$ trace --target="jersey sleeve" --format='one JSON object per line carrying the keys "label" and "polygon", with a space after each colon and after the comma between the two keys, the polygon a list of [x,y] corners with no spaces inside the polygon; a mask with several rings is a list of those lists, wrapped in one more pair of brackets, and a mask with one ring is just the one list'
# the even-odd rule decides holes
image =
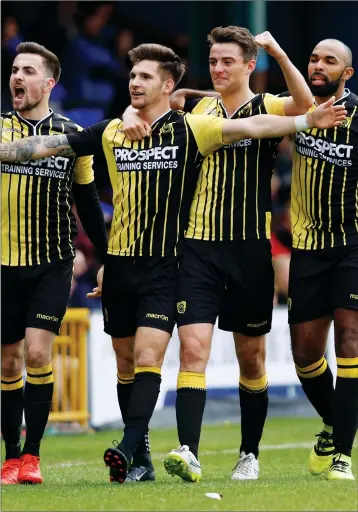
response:
{"label": "jersey sleeve", "polygon": [[267,114],[271,114],[276,115],[283,116],[285,115],[284,110],[285,98],[283,97],[278,97],[267,93],[264,97],[264,104]]}
{"label": "jersey sleeve", "polygon": [[86,156],[82,157],[79,157],[77,160],[74,171],[74,182],[80,184],[88,184],[94,181],[93,160],[93,156]]}
{"label": "jersey sleeve", "polygon": [[224,145],[223,138],[223,127],[225,119],[216,117],[211,115],[197,115],[187,114],[186,119],[190,127],[196,142],[199,152],[204,156],[206,156]]}
{"label": "jersey sleeve", "polygon": [[102,137],[103,133],[110,121],[106,120],[95,124],[81,131],[74,133],[68,134],[67,137],[69,144],[77,156],[81,157],[88,155],[92,155],[95,153],[103,152],[102,141]]}

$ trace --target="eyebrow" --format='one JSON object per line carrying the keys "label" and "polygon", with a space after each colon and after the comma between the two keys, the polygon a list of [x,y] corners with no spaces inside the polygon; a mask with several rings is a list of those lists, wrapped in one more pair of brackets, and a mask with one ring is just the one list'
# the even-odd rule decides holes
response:
{"label": "eyebrow", "polygon": [[[338,61],[338,58],[336,56],[332,55],[327,55],[323,58],[328,59],[333,59]],[[313,53],[312,52],[311,57],[316,57],[318,58],[319,56],[317,54]]]}
{"label": "eyebrow", "polygon": [[[29,65],[27,66],[23,66],[23,69],[27,70],[31,70],[29,69],[36,71],[36,70],[33,66]],[[14,66],[16,65],[12,66],[12,70],[17,69],[19,69],[19,66]]]}

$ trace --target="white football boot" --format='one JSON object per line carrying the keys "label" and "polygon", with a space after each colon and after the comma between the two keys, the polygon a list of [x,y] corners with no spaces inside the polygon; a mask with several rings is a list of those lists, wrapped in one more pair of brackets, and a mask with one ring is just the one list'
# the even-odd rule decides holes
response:
{"label": "white football boot", "polygon": [[178,447],[177,449],[173,449],[163,460],[166,471],[173,476],[177,475],[183,480],[190,482],[199,482],[201,479],[201,468],[200,463],[186,444]]}
{"label": "white football boot", "polygon": [[254,480],[258,479],[259,475],[259,465],[258,461],[252,453],[246,455],[244,451],[240,452],[240,457],[236,465],[233,470],[233,473],[231,479],[234,480]]}

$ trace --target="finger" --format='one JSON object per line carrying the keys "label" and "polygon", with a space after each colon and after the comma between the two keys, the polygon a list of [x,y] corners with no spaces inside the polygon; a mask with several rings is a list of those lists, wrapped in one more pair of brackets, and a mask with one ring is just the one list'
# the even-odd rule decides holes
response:
{"label": "finger", "polygon": [[146,127],[142,125],[139,128],[140,140],[144,138],[146,135]]}
{"label": "finger", "polygon": [[150,126],[148,125],[146,129],[146,136],[150,137],[148,136],[150,136],[152,131]]}
{"label": "finger", "polygon": [[96,290],[97,291],[87,293],[86,296],[88,298],[94,298],[99,297],[101,296],[101,292],[99,292]]}
{"label": "finger", "polygon": [[324,103],[324,107],[325,109],[328,108],[333,105],[333,104],[335,100],[335,96],[332,96],[328,101]]}

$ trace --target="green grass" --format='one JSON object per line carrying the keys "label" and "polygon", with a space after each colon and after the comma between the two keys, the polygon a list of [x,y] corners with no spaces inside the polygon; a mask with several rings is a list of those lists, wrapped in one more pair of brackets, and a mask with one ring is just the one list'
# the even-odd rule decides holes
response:
{"label": "green grass", "polygon": [[[131,510],[181,510],[185,511],[202,510],[215,511],[238,510],[303,510],[323,511],[328,510],[357,510],[357,481],[329,482],[322,476],[314,477],[309,474],[306,468],[310,448],[304,447],[278,449],[271,445],[313,443],[314,435],[320,428],[320,421],[313,419],[268,419],[262,442],[263,448],[260,454],[260,480],[252,482],[234,482],[230,480],[231,471],[237,460],[236,450],[240,438],[238,425],[205,426],[202,433],[200,458],[203,470],[203,478],[200,484],[189,484],[167,475],[160,460],[167,452],[178,444],[175,429],[152,430],[151,441],[157,478],[156,482],[127,485],[109,484],[107,471],[102,460],[104,450],[111,444],[112,439],[121,437],[114,432],[84,435],[47,437],[42,444],[41,461],[44,483],[40,486],[10,486],[2,488],[2,511],[66,510],[70,511]],[[205,497],[206,492],[216,492],[224,495],[221,501]],[[357,449],[354,453],[354,469],[357,474]]]}

